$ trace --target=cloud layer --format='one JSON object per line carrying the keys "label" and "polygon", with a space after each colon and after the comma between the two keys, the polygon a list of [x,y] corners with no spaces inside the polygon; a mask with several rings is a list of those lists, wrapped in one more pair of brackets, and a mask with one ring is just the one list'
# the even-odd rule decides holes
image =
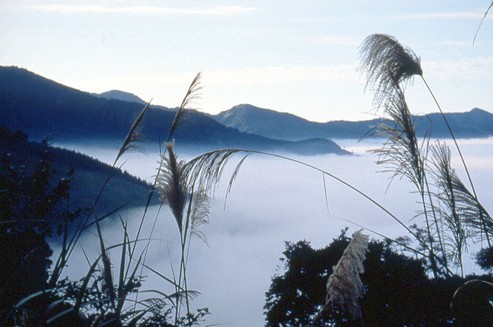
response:
{"label": "cloud layer", "polygon": [[[252,156],[246,160],[234,184],[225,209],[223,200],[230,171],[225,171],[225,178],[212,201],[210,223],[203,228],[208,240],[208,246],[193,238],[190,254],[188,273],[189,287],[202,293],[192,304],[197,307],[208,307],[213,314],[206,319],[208,324],[218,323],[227,326],[264,326],[263,307],[271,278],[276,271],[283,273],[282,263],[279,259],[284,249],[284,241],[309,240],[314,248],[325,247],[347,225],[353,231],[360,228],[343,220],[350,220],[390,237],[405,235],[405,231],[384,213],[354,192],[328,178],[326,182],[328,209],[325,202],[324,183],[320,174],[297,165],[282,161]],[[341,144],[359,154],[358,156],[333,156],[304,157],[299,159],[331,172],[367,193],[408,224],[416,223],[417,194],[409,194],[414,189],[407,183],[396,179],[387,190],[389,174],[377,173],[378,169],[374,162],[375,158],[367,153],[366,149],[378,147],[380,143],[373,140],[358,143],[354,140],[342,140]],[[149,214],[146,236],[156,216],[157,223],[147,264],[167,276],[172,274],[169,259],[178,256],[176,225],[167,209],[163,209],[157,217],[155,211]],[[461,141],[478,193],[482,199],[491,198],[493,139]],[[144,178],[150,178],[158,154],[149,153],[149,157],[132,156],[137,161],[128,161],[125,169]],[[104,231],[108,245],[121,243],[121,224],[116,219],[114,224],[107,224]],[[146,289],[166,289],[169,285],[147,271]],[[104,161],[111,161],[113,152],[108,149],[97,151],[85,148],[93,155]],[[85,249],[90,256],[98,253],[97,243],[90,237],[82,241]],[[121,215],[131,223],[138,223],[141,211],[137,210]],[[114,266],[118,267],[118,253],[111,253]],[[73,273],[87,272],[87,267],[73,268]],[[473,262],[468,260],[468,271],[473,270]],[[461,167],[456,159],[453,166]],[[137,229],[130,226],[128,230],[133,232]],[[81,263],[85,262],[81,254]]]}

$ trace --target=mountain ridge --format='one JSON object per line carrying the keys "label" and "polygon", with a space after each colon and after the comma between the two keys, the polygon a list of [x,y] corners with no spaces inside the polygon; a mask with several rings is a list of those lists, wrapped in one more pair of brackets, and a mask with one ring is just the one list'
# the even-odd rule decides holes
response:
{"label": "mountain ridge", "polygon": [[[14,130],[22,130],[38,140],[47,137],[58,141],[105,140],[121,142],[143,106],[143,100],[136,102],[138,97],[130,93],[117,90],[103,96],[81,91],[58,83],[21,68],[0,66],[0,124]],[[190,146],[200,150],[210,150],[220,148],[244,148],[263,151],[273,151],[306,155],[331,153],[348,154],[331,139],[356,139],[370,135],[375,126],[382,123],[390,124],[389,120],[379,119],[360,121],[345,121],[313,122],[295,115],[257,107],[249,104],[242,104],[215,115],[211,115],[192,110],[187,112],[188,117],[174,135],[178,146]],[[475,107],[470,112],[460,113],[446,113],[447,118],[456,136],[460,138],[485,137],[493,136],[493,114]],[[147,139],[156,142],[166,141],[176,110],[161,106],[152,105],[141,125]],[[421,116],[413,116],[418,135],[424,135],[431,130],[433,137],[450,137],[448,130],[440,114],[434,113]],[[120,98],[116,99],[111,95],[116,93]]]}
{"label": "mountain ridge", "polygon": [[[47,136],[58,140],[85,140],[90,139],[113,140],[123,140],[143,106],[138,103],[102,98],[65,86],[26,70],[15,67],[0,67],[0,102],[3,108],[0,114],[0,124],[14,130],[22,130],[38,140]],[[225,126],[206,114],[190,110],[181,126],[173,136],[179,144],[209,149],[226,147],[245,148],[264,151],[278,151],[299,154],[322,154],[327,153],[348,154],[331,140],[325,140],[323,145],[319,140],[314,140],[312,145],[306,141],[301,144],[292,141],[273,139],[248,133],[243,133],[233,128]],[[160,106],[151,106],[141,124],[142,129],[149,140],[159,143],[167,138],[176,110]]]}
{"label": "mountain ridge", "polygon": [[[390,121],[380,118],[361,121],[345,121],[313,122],[289,113],[285,113],[258,107],[248,104],[242,104],[213,116],[217,120],[227,126],[235,128],[246,133],[253,133],[267,137],[280,138],[294,141],[309,138],[360,138],[370,133],[374,127],[381,123],[390,124]],[[465,138],[476,137],[486,137],[493,136],[493,114],[482,109],[474,108],[468,112],[458,113],[449,113],[445,114],[456,136]],[[418,135],[424,135],[431,131],[431,135],[437,137],[451,137],[440,113],[432,113],[420,116],[413,116]]]}

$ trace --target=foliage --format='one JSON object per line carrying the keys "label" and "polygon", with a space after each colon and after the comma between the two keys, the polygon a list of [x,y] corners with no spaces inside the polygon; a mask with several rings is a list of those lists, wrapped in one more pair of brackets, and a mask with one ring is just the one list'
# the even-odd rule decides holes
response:
{"label": "foliage", "polygon": [[[421,260],[409,257],[401,253],[391,242],[371,241],[364,265],[365,273],[361,276],[366,291],[361,300],[364,326],[467,326],[473,321],[477,322],[476,326],[488,326],[480,323],[493,318],[493,312],[489,302],[493,297],[493,292],[486,288],[473,290],[468,294],[461,294],[452,312],[450,305],[455,290],[467,280],[459,277],[452,277],[445,279],[433,279],[428,276]],[[266,326],[310,326],[325,302],[324,284],[349,242],[344,231],[326,247],[321,249],[313,249],[307,241],[300,241],[296,243],[286,243],[286,249],[283,253],[284,273],[275,275],[266,296],[265,312],[266,316]],[[321,326],[360,326],[361,322],[352,320],[350,315],[345,310],[325,311],[315,323]],[[491,276],[482,276],[491,281]]]}
{"label": "foliage", "polygon": [[[149,184],[119,169],[109,166],[98,160],[74,151],[51,146],[49,148],[50,165],[54,173],[51,179],[56,180],[67,178],[66,174],[70,171],[70,184],[71,188],[69,201],[72,208],[84,208],[91,207],[99,191],[99,187],[104,181],[108,175],[112,175],[111,181],[107,184],[106,192],[99,201],[97,210],[101,214],[113,210],[115,206],[123,205],[130,206],[138,205],[146,199],[145,194],[152,188]],[[46,150],[46,146],[41,142],[29,141],[22,132],[12,132],[0,126],[0,153],[5,154],[13,167],[17,169],[21,168],[27,172],[33,171]]]}
{"label": "foliage", "polygon": [[[57,181],[53,181],[53,176],[59,173],[51,167],[51,155],[47,143],[43,141],[41,154],[34,167],[16,162],[8,151],[2,158],[0,169],[0,238],[0,247],[2,251],[0,262],[2,269],[0,276],[0,321],[10,321],[11,317],[18,320],[24,311],[16,311],[15,306],[20,300],[34,293],[48,288],[48,270],[51,264],[52,251],[47,242],[47,238],[54,235],[61,235],[65,226],[76,218],[80,212],[68,210],[66,203],[69,196],[70,173]],[[2,128],[1,132],[3,140],[18,145],[26,141],[27,136],[21,132],[11,133]],[[29,306],[46,304],[51,298],[46,295],[37,297]]]}
{"label": "foliage", "polygon": [[476,256],[476,263],[482,268],[491,272],[493,269],[493,248],[489,247],[490,248],[484,248],[479,251]]}

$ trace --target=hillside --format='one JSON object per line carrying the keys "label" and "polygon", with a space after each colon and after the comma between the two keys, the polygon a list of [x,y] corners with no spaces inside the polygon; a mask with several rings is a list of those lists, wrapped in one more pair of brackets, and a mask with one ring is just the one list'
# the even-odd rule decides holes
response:
{"label": "hillside", "polygon": [[[60,142],[77,140],[122,141],[143,106],[139,103],[103,98],[62,85],[25,70],[14,67],[0,67],[0,101],[2,109],[0,116],[0,124],[14,130],[23,130],[36,139],[40,139],[47,136]],[[326,139],[324,146],[320,147],[320,140],[306,140],[302,143],[274,139],[242,132],[230,127],[225,126],[209,116],[196,111],[189,111],[186,119],[174,135],[177,144],[203,148],[239,147],[267,151],[280,151],[299,154],[346,153],[333,142]],[[155,142],[166,140],[176,110],[154,105],[147,113],[141,125],[146,139]]]}
{"label": "hillside", "polygon": [[45,148],[41,143],[29,142],[26,135],[21,132],[14,133],[0,127],[0,151],[15,169],[24,174],[29,175],[38,163],[44,151],[47,150],[51,159],[51,165],[57,172],[55,180],[67,176],[68,172],[73,171],[70,181],[70,205],[71,209],[84,208],[91,208],[107,176],[113,176],[107,185],[97,207],[99,213],[105,213],[124,205],[128,207],[144,205],[151,189],[149,184],[130,175],[87,156],[73,151],[52,147]]}
{"label": "hillside", "polygon": [[[378,119],[354,122],[346,121],[333,121],[324,123],[312,122],[291,114],[278,112],[272,110],[260,108],[251,105],[245,104],[236,106],[215,116],[216,120],[227,126],[235,128],[243,132],[255,134],[273,138],[280,138],[288,140],[300,140],[308,138],[359,138],[368,133],[375,126],[384,120]],[[481,109],[476,108],[468,112],[462,113],[451,113],[445,114],[452,128],[457,137],[487,137],[493,135],[493,114]],[[419,135],[423,135],[429,131],[433,137],[449,137],[449,133],[442,117],[438,114],[429,114],[422,116],[415,116],[415,124]]]}

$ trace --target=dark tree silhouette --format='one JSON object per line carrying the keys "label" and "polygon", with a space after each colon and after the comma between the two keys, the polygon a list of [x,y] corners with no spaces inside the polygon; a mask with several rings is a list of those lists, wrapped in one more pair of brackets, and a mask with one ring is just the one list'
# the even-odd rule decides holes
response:
{"label": "dark tree silhouette", "polygon": [[[74,218],[77,214],[66,210],[61,203],[67,198],[69,193],[69,174],[57,180],[53,177],[58,173],[51,167],[49,147],[46,142],[41,143],[43,150],[37,160],[33,160],[34,153],[26,154],[26,161],[20,161],[12,156],[7,147],[22,147],[27,141],[27,136],[20,132],[12,133],[4,129],[0,129],[0,147],[3,153],[0,164],[0,248],[2,252],[0,259],[0,323],[6,323],[8,317],[14,317],[23,312],[15,312],[14,306],[23,299],[39,291],[47,288],[48,272],[51,262],[50,258],[52,251],[47,241],[47,237],[51,236],[55,231],[61,232],[61,226]],[[51,300],[46,296],[39,296],[30,301],[27,308],[40,306]]]}
{"label": "dark tree silhouette", "polygon": [[[493,297],[492,290],[484,286],[473,285],[463,289],[454,298],[454,292],[468,280],[479,276],[472,276],[464,279],[459,277],[431,279],[424,267],[423,262],[400,253],[390,242],[371,241],[364,265],[365,269],[362,279],[367,293],[361,298],[364,326],[490,326],[493,321],[493,311],[489,302]],[[325,304],[325,283],[349,241],[344,232],[327,247],[317,250],[312,248],[308,242],[286,243],[286,248],[281,259],[284,263],[285,272],[273,277],[270,288],[266,295],[265,313],[267,326],[361,326],[361,321],[352,321],[348,314],[336,308],[326,311],[314,323],[313,319]],[[480,276],[485,280],[492,280],[491,276]]]}

